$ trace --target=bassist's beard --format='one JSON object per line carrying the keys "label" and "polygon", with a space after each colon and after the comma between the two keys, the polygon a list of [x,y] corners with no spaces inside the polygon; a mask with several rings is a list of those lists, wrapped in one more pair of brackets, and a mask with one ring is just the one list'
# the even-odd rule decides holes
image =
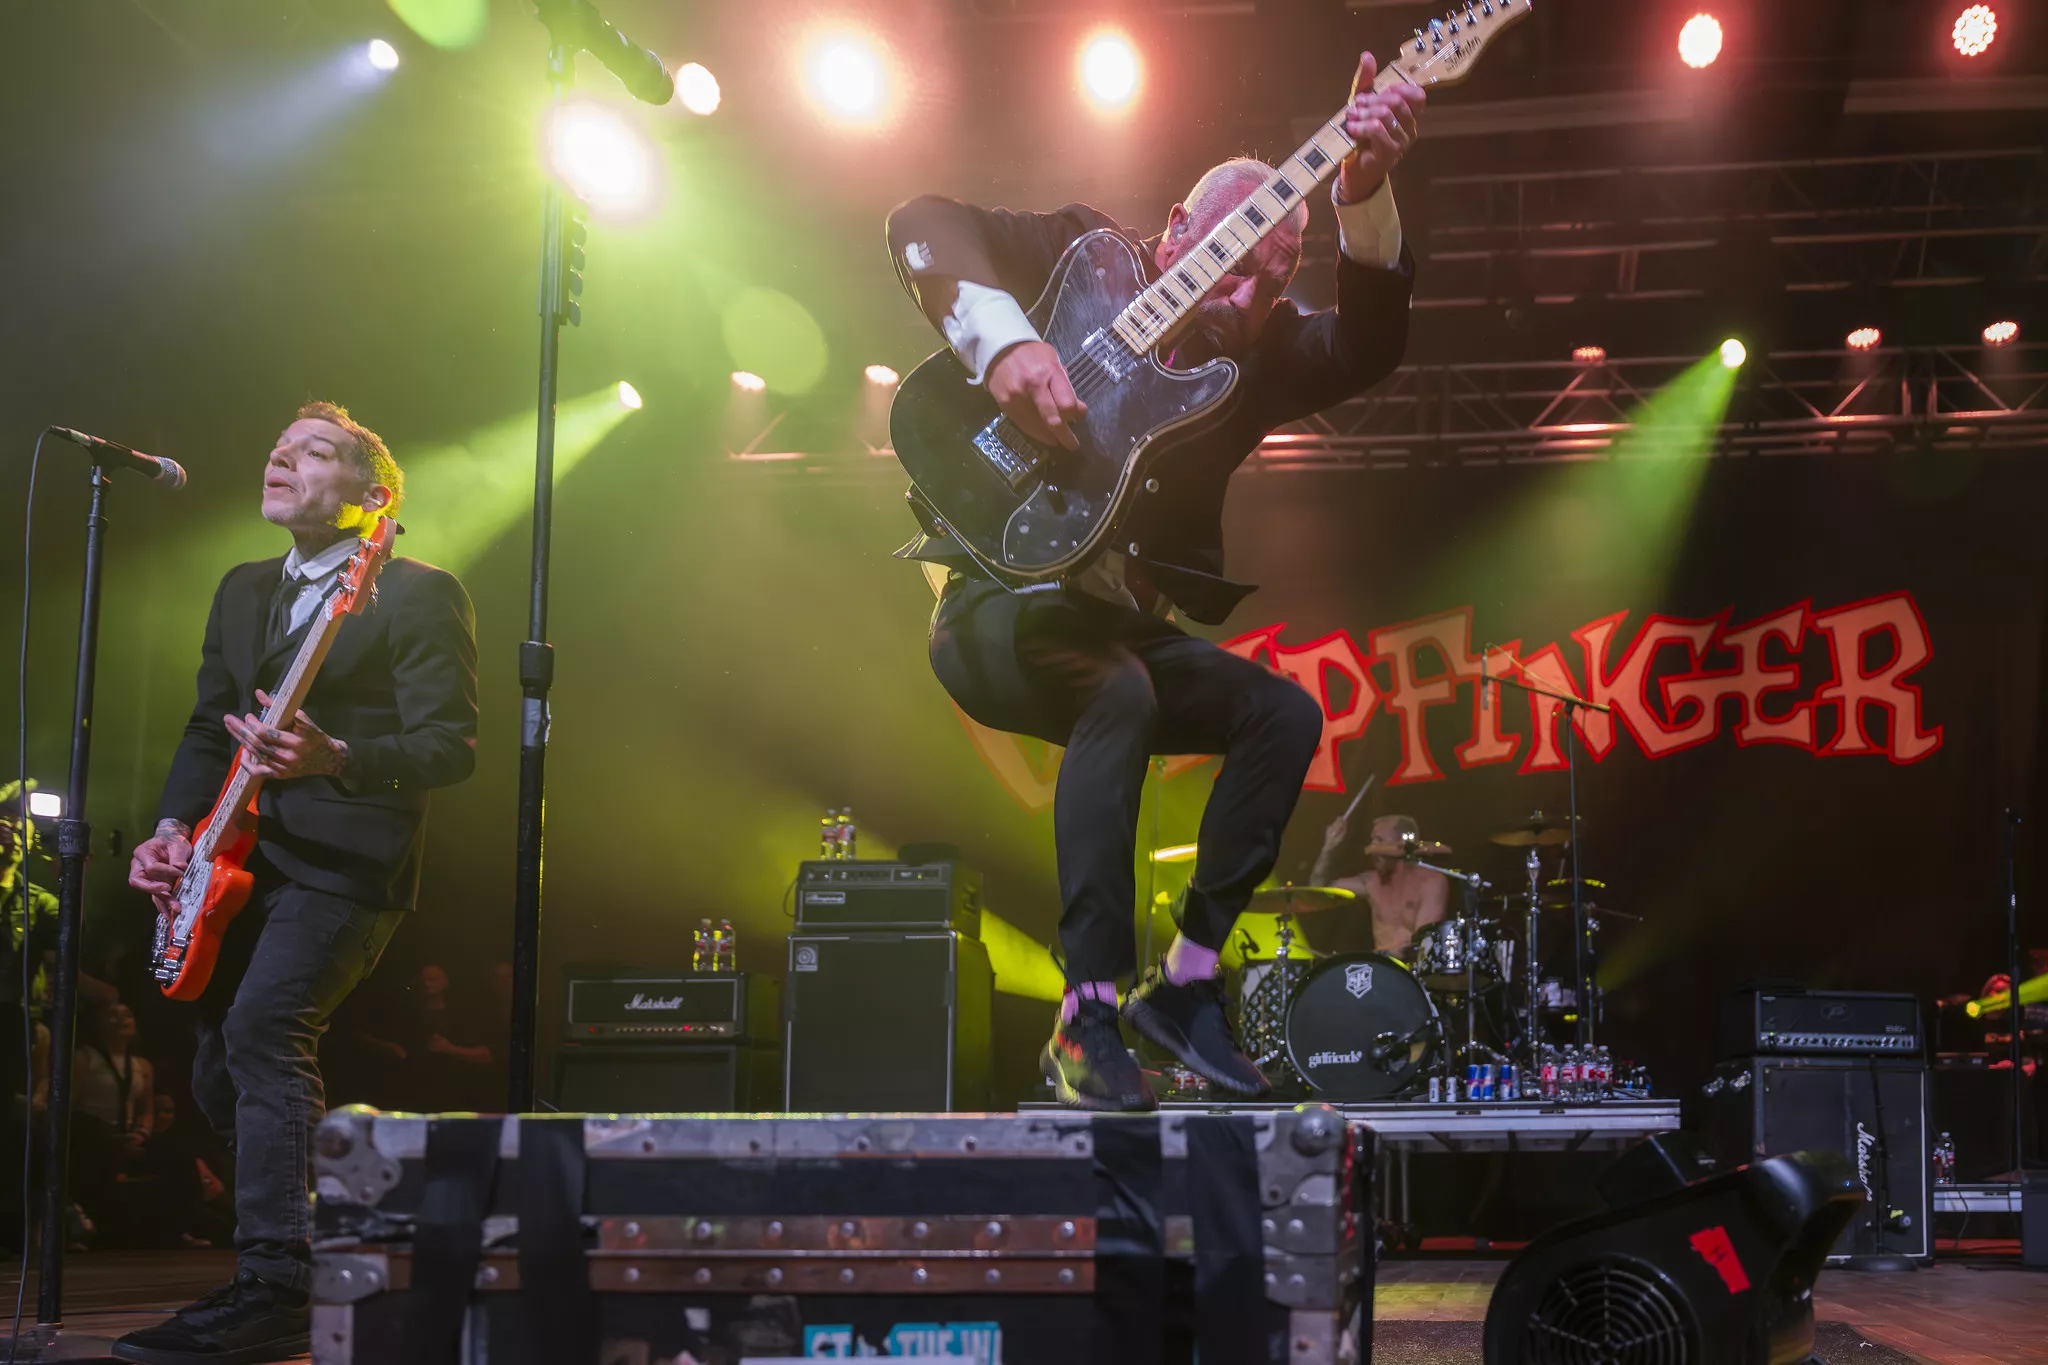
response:
{"label": "bassist's beard", "polygon": [[1183,367],[1202,363],[1220,356],[1235,356],[1248,341],[1243,315],[1228,302],[1220,299],[1210,299],[1199,303],[1190,315],[1184,333],[1172,350],[1176,363]]}

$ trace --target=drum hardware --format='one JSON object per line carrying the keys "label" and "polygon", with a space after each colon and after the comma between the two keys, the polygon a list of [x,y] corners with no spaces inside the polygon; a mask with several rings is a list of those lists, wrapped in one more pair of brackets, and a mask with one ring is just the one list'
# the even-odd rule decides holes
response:
{"label": "drum hardware", "polygon": [[1341,887],[1296,886],[1291,883],[1254,890],[1246,908],[1248,912],[1259,912],[1285,916],[1312,913],[1349,906],[1357,899],[1357,893]]}
{"label": "drum hardware", "polygon": [[1523,848],[1564,846],[1572,843],[1572,824],[1566,820],[1547,816],[1539,809],[1515,827],[1489,836],[1489,841],[1499,846]]}
{"label": "drum hardware", "polygon": [[[1502,676],[1497,680],[1532,695],[1546,697],[1559,706],[1553,720],[1564,733],[1568,792],[1568,809],[1561,832],[1571,848],[1572,894],[1574,917],[1574,975],[1582,995],[1590,998],[1593,966],[1585,923],[1581,880],[1584,866],[1576,782],[1578,713],[1586,711],[1612,715],[1612,706],[1529,679],[1524,665],[1510,654],[1504,660],[1510,670],[1522,676]],[[1490,641],[1482,651],[1478,698],[1483,705],[1492,692],[1495,679],[1488,677],[1487,661],[1493,656]],[[1531,846],[1536,846],[1552,822],[1543,819],[1539,810],[1525,826]],[[1591,1011],[1580,1011],[1577,1043],[1589,1047],[1594,1041]]]}

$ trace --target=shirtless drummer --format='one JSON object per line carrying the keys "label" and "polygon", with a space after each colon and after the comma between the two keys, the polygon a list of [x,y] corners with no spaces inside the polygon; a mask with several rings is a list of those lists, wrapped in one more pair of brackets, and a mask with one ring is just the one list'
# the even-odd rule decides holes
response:
{"label": "shirtless drummer", "polygon": [[[1324,843],[1310,877],[1310,884],[1347,889],[1366,899],[1371,909],[1371,951],[1404,954],[1427,927],[1443,920],[1447,914],[1450,882],[1440,874],[1403,859],[1407,840],[1420,837],[1416,820],[1406,815],[1384,815],[1374,821],[1364,853],[1368,860],[1366,869],[1355,875],[1330,881],[1328,872],[1349,831],[1349,818],[1340,816],[1327,827]],[[1325,952],[1363,951],[1361,917],[1340,915],[1309,918],[1348,920],[1342,927],[1318,923],[1310,930],[1316,949]]]}

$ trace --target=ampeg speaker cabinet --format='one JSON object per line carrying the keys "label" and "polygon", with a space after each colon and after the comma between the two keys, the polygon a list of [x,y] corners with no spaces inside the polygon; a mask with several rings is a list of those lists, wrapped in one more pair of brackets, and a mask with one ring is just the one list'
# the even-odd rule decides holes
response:
{"label": "ampeg speaker cabinet", "polygon": [[837,1111],[949,1111],[985,1109],[990,1099],[992,975],[984,945],[956,931],[931,933],[791,934],[785,998],[785,1107],[792,1112]]}
{"label": "ampeg speaker cabinet", "polygon": [[770,978],[738,973],[636,971],[572,973],[566,983],[567,1011],[564,1037],[569,1040],[628,1039],[676,1041],[753,1039],[773,1042],[780,1034],[777,984]]}
{"label": "ampeg speaker cabinet", "polygon": [[1835,1151],[1848,1158],[1867,1201],[1849,1222],[1827,1257],[1830,1264],[1876,1257],[1930,1259],[1933,1253],[1929,1163],[1927,1070],[1922,1062],[1901,1057],[1755,1057],[1725,1063],[1708,1087],[1709,1127],[1717,1153],[1728,1164],[1743,1164],[1798,1151]]}
{"label": "ampeg speaker cabinet", "polygon": [[772,1043],[655,1043],[636,1041],[566,1045],[556,1052],[553,1071],[553,1102],[559,1111],[591,1113],[743,1113],[775,1110],[781,1097],[780,1053]]}
{"label": "ampeg speaker cabinet", "polygon": [[979,875],[953,862],[918,864],[873,860],[814,860],[800,864],[796,893],[796,920],[800,929],[850,929],[955,930],[970,937],[979,936],[981,912]]}

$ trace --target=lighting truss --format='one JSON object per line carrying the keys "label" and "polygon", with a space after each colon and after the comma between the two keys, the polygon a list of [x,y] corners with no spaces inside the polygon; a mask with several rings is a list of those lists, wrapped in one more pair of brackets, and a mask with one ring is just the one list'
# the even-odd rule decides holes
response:
{"label": "lighting truss", "polygon": [[[1632,432],[1627,413],[1700,359],[1697,355],[1615,358],[1590,366],[1571,360],[1405,366],[1372,392],[1272,434],[1253,458],[1264,469],[1430,464],[1478,464],[1605,458]],[[2021,345],[1994,354],[1978,346],[1881,350],[1853,355],[1840,351],[1751,353],[1711,448],[1719,457],[1881,453],[1898,450],[2030,449],[2048,452],[2048,345]]]}

